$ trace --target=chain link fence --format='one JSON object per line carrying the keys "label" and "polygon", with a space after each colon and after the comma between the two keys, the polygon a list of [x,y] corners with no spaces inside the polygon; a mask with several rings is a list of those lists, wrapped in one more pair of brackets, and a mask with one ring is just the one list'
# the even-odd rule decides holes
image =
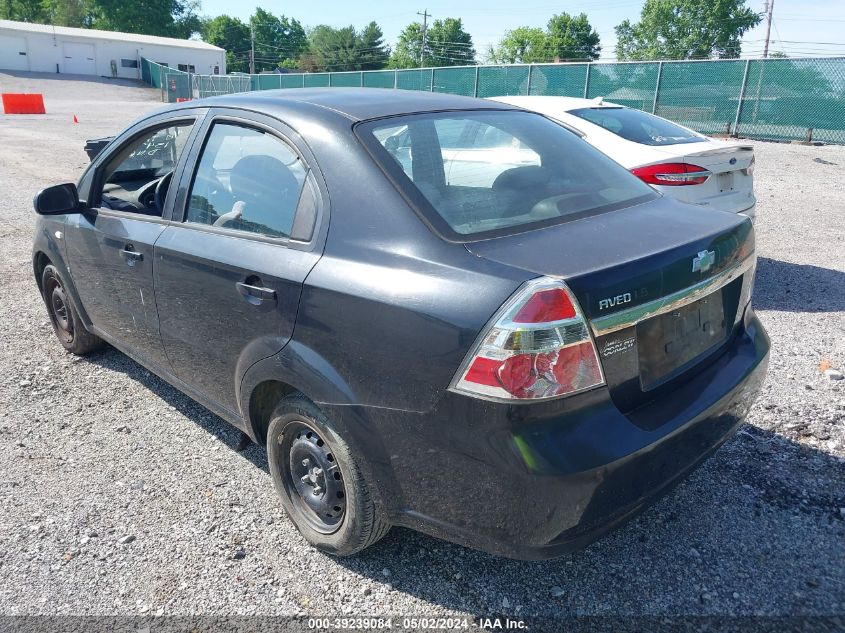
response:
{"label": "chain link fence", "polygon": [[320,73],[289,73],[246,75],[189,75],[141,58],[142,80],[161,90],[163,102],[258,90],[317,87],[367,87],[430,91],[481,97],[512,95],[551,95],[590,98],[602,97],[608,101],[651,112],[706,134],[721,134],[771,140],[803,140],[845,144],[845,57],[826,58],[541,64],[449,67],[417,69]]}

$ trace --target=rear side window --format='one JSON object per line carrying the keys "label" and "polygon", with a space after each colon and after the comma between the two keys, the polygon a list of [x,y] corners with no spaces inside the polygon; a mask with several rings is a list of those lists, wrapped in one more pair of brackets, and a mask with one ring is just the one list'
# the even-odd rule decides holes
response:
{"label": "rear side window", "polygon": [[705,138],[675,124],[653,115],[638,110],[627,108],[603,108],[583,108],[569,111],[568,113],[582,119],[599,126],[627,140],[641,144],[655,146],[692,143],[705,141]]}
{"label": "rear side window", "polygon": [[419,209],[443,235],[458,239],[478,239],[578,218],[642,202],[655,196],[652,189],[570,131],[539,115],[518,111],[464,111],[411,115],[369,122],[359,127],[359,134],[389,175],[410,193],[409,198],[420,200]]}
{"label": "rear side window", "polygon": [[192,186],[186,218],[187,222],[203,224],[242,231],[277,238],[291,237],[301,192],[306,179],[307,169],[293,149],[275,135],[260,130],[229,123],[217,123],[212,127],[202,152]]}

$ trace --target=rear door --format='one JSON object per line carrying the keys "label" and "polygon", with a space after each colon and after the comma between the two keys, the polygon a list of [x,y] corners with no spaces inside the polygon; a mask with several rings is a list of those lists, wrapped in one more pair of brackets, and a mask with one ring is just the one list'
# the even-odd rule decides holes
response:
{"label": "rear door", "polygon": [[239,409],[237,397],[242,376],[252,364],[281,350],[292,335],[303,282],[321,254],[325,193],[321,178],[314,170],[314,161],[304,144],[293,142],[296,133],[274,119],[241,111],[217,110],[207,120],[200,139],[194,144],[190,164],[179,184],[179,217],[163,231],[155,246],[155,288],[164,348],[177,377],[208,399],[237,415]]}
{"label": "rear door", "polygon": [[201,111],[190,111],[149,120],[130,129],[114,143],[108,153],[98,157],[83,180],[89,182],[80,187],[86,198],[87,211],[69,216],[66,233],[67,252],[72,277],[86,313],[99,332],[148,361],[166,368],[167,362],[160,342],[158,320],[153,288],[153,245],[164,230],[173,204],[174,193],[169,183],[184,161],[185,149],[192,140]]}

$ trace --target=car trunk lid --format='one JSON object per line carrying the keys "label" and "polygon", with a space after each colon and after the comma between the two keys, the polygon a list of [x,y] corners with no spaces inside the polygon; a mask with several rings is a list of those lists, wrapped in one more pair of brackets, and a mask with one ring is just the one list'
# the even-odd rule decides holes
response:
{"label": "car trunk lid", "polygon": [[682,162],[700,167],[713,174],[702,184],[678,187],[674,187],[672,192],[675,197],[685,201],[726,211],[735,212],[746,210],[754,204],[752,167],[754,158],[753,146],[715,140],[710,140],[700,143],[694,143],[656,148],[667,157],[662,162]]}
{"label": "car trunk lid", "polygon": [[525,233],[466,244],[467,249],[475,255],[542,275],[562,277],[574,292],[592,327],[604,372],[615,403],[624,412],[652,399],[668,384],[692,370],[731,336],[750,288],[753,236],[750,221],[725,213],[683,209],[671,199],[665,199]]}

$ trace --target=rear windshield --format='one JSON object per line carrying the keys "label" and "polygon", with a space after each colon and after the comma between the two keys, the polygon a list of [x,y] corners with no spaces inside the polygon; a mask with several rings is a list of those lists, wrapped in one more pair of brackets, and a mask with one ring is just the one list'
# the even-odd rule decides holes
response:
{"label": "rear windshield", "polygon": [[705,141],[705,138],[675,124],[653,115],[638,110],[627,108],[583,108],[569,111],[568,113],[597,125],[627,140],[641,144],[655,146],[692,143]]}
{"label": "rear windshield", "polygon": [[578,218],[640,203],[656,195],[651,188],[569,130],[537,114],[517,111],[462,111],[411,115],[368,122],[359,127],[361,137],[387,172],[440,232],[458,239],[478,239]]}

